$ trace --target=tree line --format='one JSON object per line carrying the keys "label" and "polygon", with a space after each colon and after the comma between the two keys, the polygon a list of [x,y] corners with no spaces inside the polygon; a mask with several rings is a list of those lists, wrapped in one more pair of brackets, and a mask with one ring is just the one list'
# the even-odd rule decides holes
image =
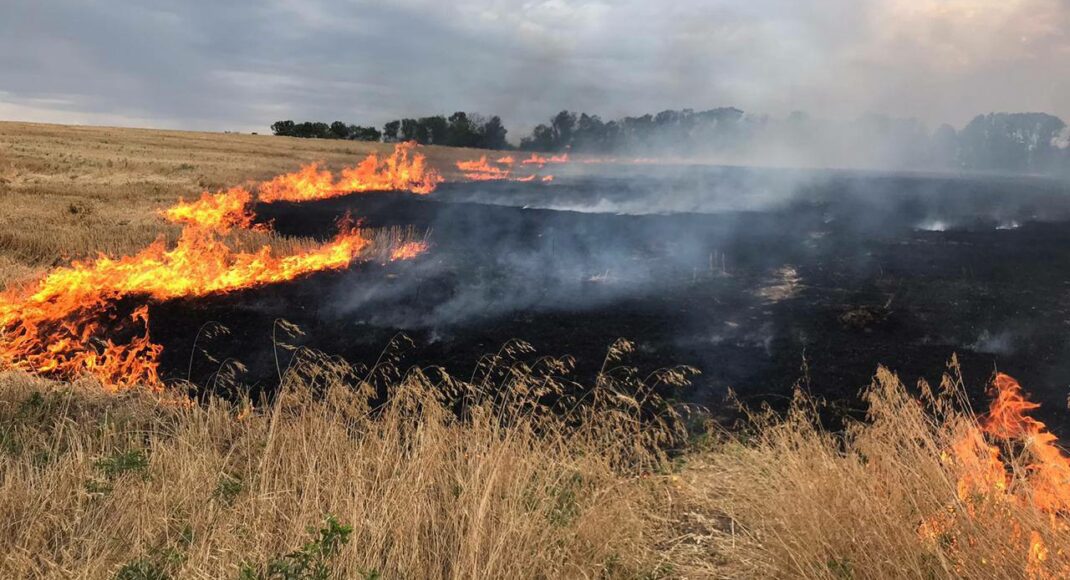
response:
{"label": "tree line", "polygon": [[510,145],[506,138],[507,131],[498,115],[485,118],[481,115],[462,112],[456,112],[448,117],[441,115],[393,120],[385,124],[381,131],[373,127],[364,127],[336,121],[328,125],[322,122],[306,122],[296,123],[290,120],[276,122],[270,127],[275,135],[308,138],[341,139],[390,142],[413,141],[426,145],[440,145],[492,149],[509,149]]}
{"label": "tree line", "polygon": [[[783,118],[747,114],[738,108],[727,107],[700,111],[682,109],[604,121],[597,115],[563,110],[535,128],[520,140],[518,148],[525,151],[586,153],[600,155],[670,156],[711,159],[727,163],[835,166],[860,166],[896,169],[945,169],[1070,175],[1070,128],[1060,118],[1042,113],[995,113],[977,116],[959,131],[946,123],[931,131],[918,119],[868,115],[849,121],[822,120],[798,111]],[[276,135],[392,142],[411,141],[427,144],[493,149],[514,149],[506,139],[507,131],[499,117],[458,112],[447,117],[442,115],[392,120],[380,129],[346,124],[282,121],[271,125]]]}

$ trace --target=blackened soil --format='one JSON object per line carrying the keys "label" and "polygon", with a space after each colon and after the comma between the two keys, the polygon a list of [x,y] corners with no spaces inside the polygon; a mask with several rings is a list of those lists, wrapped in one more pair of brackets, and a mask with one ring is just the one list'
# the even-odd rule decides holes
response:
{"label": "blackened soil", "polygon": [[[1063,430],[1070,425],[1066,404],[1070,386],[1070,192],[1064,184],[1040,180],[782,172],[692,168],[671,174],[561,177],[555,183],[450,185],[427,197],[393,194],[358,195],[306,204],[274,204],[258,208],[258,218],[287,234],[328,238],[338,217],[350,211],[368,226],[411,226],[430,232],[431,251],[412,262],[360,265],[346,272],[324,273],[291,283],[192,301],[177,301],[152,307],[153,337],[164,344],[164,375],[209,385],[224,359],[241,360],[248,369],[240,378],[268,389],[276,380],[276,352],[284,366],[289,353],[273,346],[273,322],[281,317],[302,327],[308,335],[281,341],[308,345],[359,363],[373,364],[392,337],[402,331],[416,343],[404,351],[403,365],[439,365],[466,377],[478,358],[516,337],[532,343],[542,355],[575,355],[581,381],[601,368],[606,349],[616,338],[629,338],[639,346],[628,362],[648,370],[684,363],[701,369],[693,387],[678,397],[718,408],[729,386],[745,399],[783,405],[806,365],[810,391],[827,397],[847,414],[861,411],[857,396],[881,363],[911,383],[922,377],[936,383],[952,355],[957,353],[976,405],[985,407],[984,386],[995,368],[1016,376],[1043,407],[1042,417]],[[213,320],[226,325],[232,333],[196,341],[197,331]]]}

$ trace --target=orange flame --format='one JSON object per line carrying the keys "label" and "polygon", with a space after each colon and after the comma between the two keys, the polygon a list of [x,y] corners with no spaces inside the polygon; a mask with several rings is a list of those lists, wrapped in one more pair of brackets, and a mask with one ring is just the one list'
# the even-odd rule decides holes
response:
{"label": "orange flame", "polygon": [[235,187],[228,190],[212,194],[204,192],[199,200],[190,202],[180,200],[176,205],[160,212],[167,220],[176,223],[195,226],[225,233],[233,228],[243,229],[251,227],[254,215],[248,209],[252,201],[252,194],[243,188]]}
{"label": "orange flame", "polygon": [[[518,182],[533,182],[538,176],[534,174],[518,177],[511,177],[512,173],[510,169],[499,168],[489,164],[485,155],[478,160],[470,161],[458,161],[455,166],[464,173],[465,178],[471,181],[503,181],[508,180]],[[532,154],[540,160],[539,167],[544,163],[554,159],[561,163],[568,160],[567,154],[560,157],[545,158]],[[510,165],[514,163],[514,159],[510,157],[501,157],[495,163]],[[539,179],[544,182],[551,182],[554,178],[551,174]],[[522,162],[526,164],[532,164],[530,159]]]}
{"label": "orange flame", "polygon": [[397,261],[413,259],[427,251],[428,246],[426,242],[418,241],[405,243],[394,249],[390,256],[390,261]]}
{"label": "orange flame", "polygon": [[568,153],[548,157],[542,156],[534,152],[529,158],[522,161],[522,164],[527,165],[536,165],[540,167],[552,163],[569,163],[569,157]]}
{"label": "orange flame", "polygon": [[[1070,458],[1056,445],[1057,437],[1048,431],[1046,425],[1028,414],[1041,406],[1026,399],[1018,382],[1007,374],[997,373],[991,389],[993,399],[988,414],[981,418],[978,425],[971,425],[953,443],[945,459],[952,461],[958,469],[957,496],[969,516],[974,517],[985,501],[1034,508],[1048,515],[1053,530],[1066,530],[1068,524],[1061,519],[1070,515]],[[1049,550],[1040,532],[1032,529],[1028,539],[1025,576],[1032,578],[1048,577],[1044,566],[1049,557]],[[1023,445],[1027,462],[1024,474],[1015,481],[1001,457],[1000,447],[989,443],[987,437],[1007,444],[1013,442]],[[918,532],[930,537],[938,530],[950,530],[952,522],[935,515],[924,522]],[[1021,531],[1016,528],[1014,542],[1022,541]]]}
{"label": "orange flame", "polygon": [[458,169],[464,172],[465,178],[471,181],[483,181],[504,180],[509,178],[511,171],[507,169],[498,168],[489,164],[486,156],[482,156],[479,160],[473,161],[460,161],[456,163]]}
{"label": "orange flame", "polygon": [[495,162],[499,164],[512,166],[515,162],[515,158],[512,156],[504,156],[498,158]]}
{"label": "orange flame", "polygon": [[341,196],[356,192],[381,191],[406,191],[419,194],[431,193],[442,180],[438,172],[428,166],[424,155],[416,152],[417,144],[413,142],[398,143],[391,155],[382,158],[372,153],[356,166],[343,169],[337,182],[330,171],[320,169],[317,163],[310,164],[293,173],[282,175],[260,185],[258,191],[260,201],[267,203],[282,201],[296,202],[318,200]]}
{"label": "orange flame", "polygon": [[114,303],[128,296],[142,296],[157,300],[202,296],[288,280],[316,271],[344,268],[370,243],[358,230],[344,231],[327,244],[298,254],[276,257],[269,245],[251,253],[235,252],[206,229],[188,226],[174,249],[168,250],[160,240],[135,255],[116,259],[102,256],[91,262],[74,262],[71,266],[55,269],[31,288],[0,293],[0,365],[67,379],[86,372],[112,387],[158,383],[158,356],[163,348],[149,341],[147,306],[138,307],[130,319],[145,330],[143,334],[126,344],[117,344],[110,338],[99,338],[102,332],[114,331],[125,324],[114,320]]}
{"label": "orange flame", "polygon": [[[0,365],[65,379],[88,373],[113,390],[139,384],[159,387],[158,363],[163,347],[150,341],[148,305],[141,304],[128,315],[121,315],[121,301],[127,298],[161,301],[223,293],[290,280],[314,272],[346,268],[371,242],[356,228],[343,224],[340,233],[330,242],[296,254],[276,257],[270,244],[248,253],[231,249],[220,236],[235,228],[253,228],[252,193],[243,187],[236,187],[215,194],[203,193],[199,201],[181,201],[160,213],[166,220],[186,226],[173,250],[160,239],[134,255],[115,259],[102,255],[91,261],[77,261],[48,273],[34,285],[0,293]],[[401,143],[388,158],[371,155],[355,167],[344,169],[339,180],[313,163],[294,173],[280,176],[258,186],[260,201],[302,201],[371,190],[405,190],[422,194],[431,192],[441,180],[437,172],[427,167],[423,155],[414,152],[414,143]],[[391,251],[391,260],[410,260],[428,249],[425,242],[408,242]]]}

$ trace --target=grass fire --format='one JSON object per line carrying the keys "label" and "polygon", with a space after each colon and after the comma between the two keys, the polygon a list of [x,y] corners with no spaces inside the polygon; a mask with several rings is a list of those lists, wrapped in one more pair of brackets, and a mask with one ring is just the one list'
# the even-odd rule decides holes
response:
{"label": "grass fire", "polygon": [[323,580],[338,578],[858,579],[1070,579],[1070,125],[1070,85],[1057,81],[1070,50],[1070,8],[1057,1],[895,0],[818,4],[681,0],[675,3],[522,2],[278,3],[136,6],[104,0],[91,3],[15,3],[2,18],[0,118],[0,578]]}

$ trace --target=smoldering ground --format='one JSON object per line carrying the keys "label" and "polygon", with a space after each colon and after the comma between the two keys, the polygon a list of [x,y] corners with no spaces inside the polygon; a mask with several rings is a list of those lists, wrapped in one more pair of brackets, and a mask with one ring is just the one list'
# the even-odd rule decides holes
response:
{"label": "smoldering ground", "polygon": [[410,225],[429,232],[430,251],[412,262],[374,264],[185,307],[180,321],[160,317],[159,328],[179,328],[168,344],[180,375],[185,375],[190,337],[206,320],[219,320],[240,331],[241,350],[218,343],[216,361],[232,355],[248,363],[247,382],[273,375],[272,320],[285,317],[306,329],[304,343],[358,362],[373,363],[391,338],[402,331],[413,339],[405,364],[441,364],[458,373],[470,373],[472,362],[512,338],[528,339],[544,354],[575,354],[582,372],[596,373],[609,343],[622,336],[637,341],[636,364],[652,367],[678,363],[694,365],[704,371],[685,398],[717,404],[726,387],[737,387],[746,398],[777,401],[801,376],[804,359],[814,391],[849,403],[879,363],[889,365],[906,379],[935,378],[951,355],[957,352],[979,385],[994,366],[1050,389],[1037,395],[1059,403],[1070,378],[1070,344],[1064,336],[1070,310],[1060,263],[1070,263],[1070,200],[1065,183],[1039,179],[846,172],[808,172],[686,167],[670,169],[605,168],[561,177],[553,183],[450,184],[428,197],[367,194],[298,205],[276,204],[258,208],[259,219],[271,219],[283,234],[326,236],[345,211],[362,217],[368,227]]}

